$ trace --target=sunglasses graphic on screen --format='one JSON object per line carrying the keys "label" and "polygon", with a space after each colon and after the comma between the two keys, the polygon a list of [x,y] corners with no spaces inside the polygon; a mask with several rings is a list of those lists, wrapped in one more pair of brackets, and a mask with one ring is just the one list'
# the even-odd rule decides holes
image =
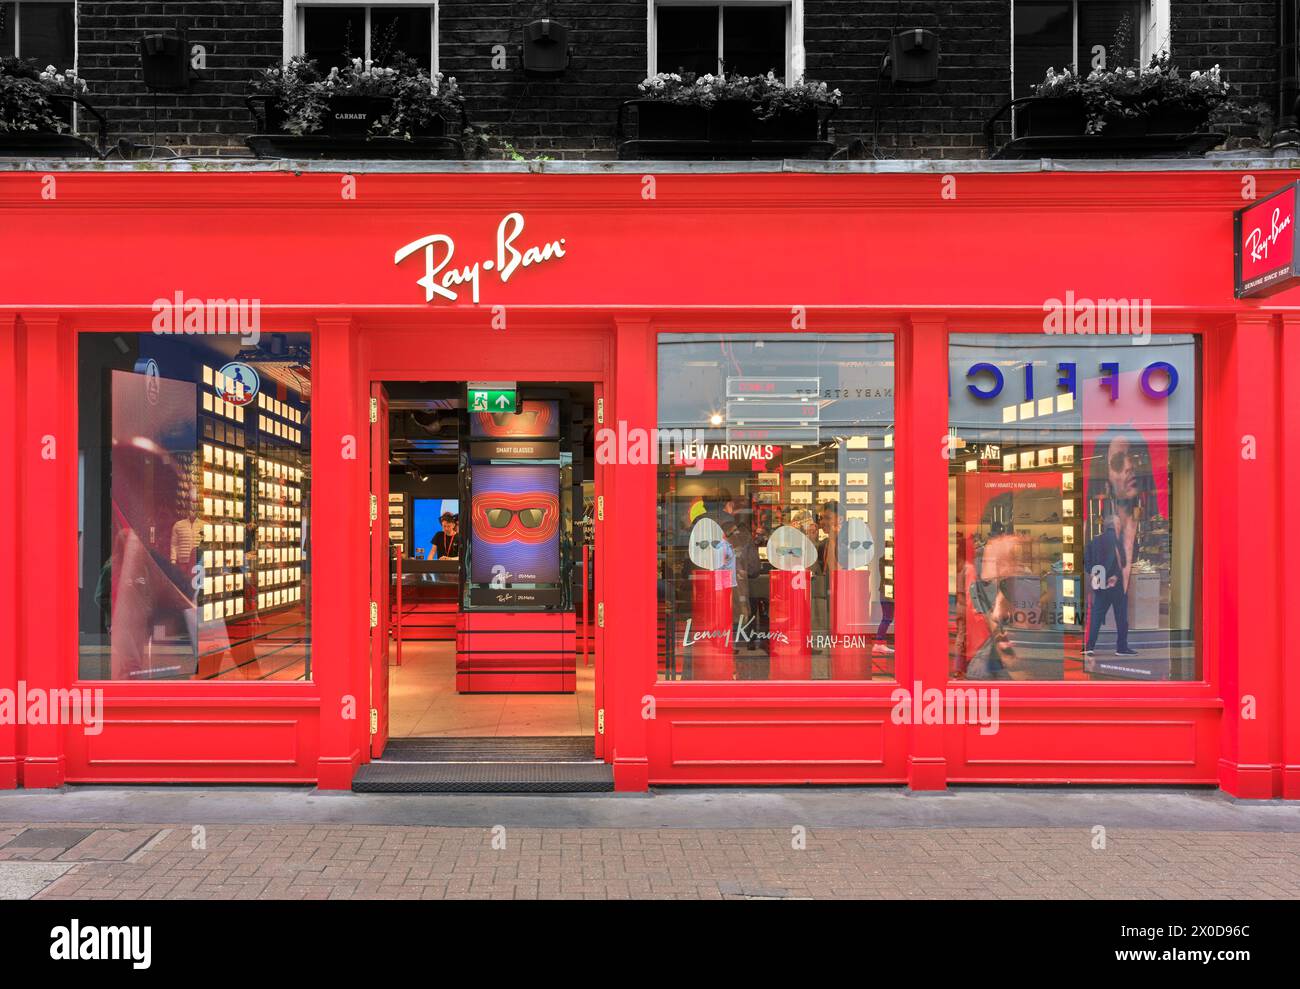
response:
{"label": "sunglasses graphic on screen", "polygon": [[542,491],[522,492],[506,492],[494,491],[476,495],[471,508],[472,528],[475,537],[495,543],[513,542],[540,543],[554,536],[558,530],[560,511],[558,497],[554,494]]}
{"label": "sunglasses graphic on screen", "polygon": [[546,519],[547,511],[546,507],[533,507],[520,509],[494,508],[486,510],[485,516],[490,526],[495,529],[503,529],[509,526],[513,518],[517,518],[520,525],[528,529],[535,529],[541,526]]}
{"label": "sunglasses graphic on screen", "polygon": [[499,412],[483,413],[479,414],[489,416],[494,424],[499,427],[505,427],[517,424],[531,426],[536,425],[542,411],[537,408],[525,408],[520,413]]}

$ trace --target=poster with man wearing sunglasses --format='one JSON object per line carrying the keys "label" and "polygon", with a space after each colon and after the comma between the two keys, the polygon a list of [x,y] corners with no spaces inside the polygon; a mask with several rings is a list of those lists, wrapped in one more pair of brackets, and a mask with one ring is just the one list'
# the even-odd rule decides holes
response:
{"label": "poster with man wearing sunglasses", "polygon": [[1055,544],[1040,546],[1043,515],[1052,504],[1060,505],[1061,475],[1055,471],[1031,476],[993,472],[971,479],[968,507],[981,513],[962,550],[965,562],[960,571],[953,674],[973,680],[1060,680],[1063,676],[1063,636],[1059,622],[1061,603],[1054,594],[1053,570],[1047,560],[1059,552]]}
{"label": "poster with man wearing sunglasses", "polygon": [[[1129,642],[1131,602],[1139,575],[1152,568],[1144,558],[1143,545],[1151,542],[1144,530],[1150,527],[1150,518],[1159,516],[1159,509],[1151,503],[1157,495],[1152,455],[1142,435],[1132,428],[1114,428],[1096,439],[1089,461],[1088,490],[1090,504],[1100,517],[1100,529],[1086,544],[1084,580],[1090,596],[1083,653],[1088,673],[1108,673],[1113,663],[1092,658],[1098,654],[1104,625],[1109,615],[1114,627],[1113,648],[1101,650],[1121,658],[1140,656]],[[1135,668],[1131,662],[1122,670],[1116,669],[1114,673],[1161,675],[1161,671]]]}

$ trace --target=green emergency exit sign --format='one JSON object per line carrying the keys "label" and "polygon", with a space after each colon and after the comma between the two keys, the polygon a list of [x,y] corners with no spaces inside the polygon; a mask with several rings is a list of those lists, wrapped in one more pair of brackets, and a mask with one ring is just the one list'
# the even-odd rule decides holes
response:
{"label": "green emergency exit sign", "polygon": [[469,382],[467,392],[469,412],[518,413],[518,407],[516,382]]}

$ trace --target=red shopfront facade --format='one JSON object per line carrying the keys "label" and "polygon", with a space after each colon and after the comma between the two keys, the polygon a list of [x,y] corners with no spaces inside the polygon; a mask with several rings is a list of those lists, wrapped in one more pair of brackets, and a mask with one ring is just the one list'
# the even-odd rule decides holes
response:
{"label": "red shopfront facade", "polygon": [[[0,689],[103,688],[103,731],[49,723],[0,724],[0,787],[100,782],[275,782],[345,788],[375,750],[364,710],[384,702],[370,663],[369,400],[376,381],[508,381],[590,382],[606,427],[632,435],[693,421],[665,410],[725,353],[727,380],[806,403],[776,357],[817,351],[828,370],[813,387],[824,411],[823,384],[861,374],[871,401],[859,450],[888,449],[888,491],[848,497],[842,525],[876,543],[870,567],[891,618],[886,660],[847,676],[856,656],[830,645],[826,667],[767,664],[757,677],[665,650],[664,622],[703,615],[698,603],[673,603],[664,520],[679,499],[687,526],[723,519],[691,479],[623,452],[597,467],[599,573],[596,692],[604,729],[595,742],[623,791],[661,784],[891,784],[932,791],[953,783],[1197,784],[1249,798],[1300,797],[1300,642],[1288,608],[1288,547],[1300,544],[1300,408],[1291,377],[1300,371],[1300,323],[1293,291],[1251,301],[1233,297],[1233,210],[1241,204],[1242,174],[1226,171],[866,173],[368,173],[8,173],[0,177],[7,259],[0,281],[0,522],[8,551],[0,562]],[[261,334],[290,339],[290,364],[310,364],[310,431],[301,429],[303,396],[282,385],[264,423],[302,456],[257,483],[297,491],[301,512],[270,522],[310,535],[309,674],[244,680],[90,677],[78,615],[94,597],[86,556],[85,434],[105,411],[83,408],[91,352],[157,329],[156,299],[257,299]],[[1012,477],[1027,461],[995,442],[952,444],[961,401],[988,402],[998,380],[1004,417],[1058,412],[1063,385],[1021,378],[1014,358],[1050,341],[1052,367],[1076,366],[1091,388],[1137,389],[1164,347],[1185,346],[1195,362],[1177,365],[1183,412],[1163,412],[1159,428],[1187,449],[1153,454],[1168,478],[1144,524],[1174,547],[1160,566],[1182,573],[1172,590],[1153,592],[1147,640],[1171,643],[1154,676],[1101,675],[1085,647],[1084,608],[1066,610],[1064,674],[1014,676],[999,684],[1000,728],[895,716],[898,691],[954,689],[976,649],[961,616],[987,613],[1007,584],[982,579],[996,534],[1023,534],[1088,511],[1087,498],[1071,499],[1075,458],[1133,464],[1138,454],[1081,443],[1037,452],[1032,484]],[[1151,348],[1111,374],[1104,358],[1131,341],[1044,331],[1047,305],[1065,296],[1149,300]],[[781,467],[755,457],[727,386],[699,457],[706,469],[722,441],[754,468],[741,482],[757,511],[764,477],[799,490],[790,435]],[[985,519],[1000,486],[1034,494],[1046,489],[1062,504],[1019,528],[1021,509],[966,539],[958,505]],[[817,540],[815,493],[772,520],[808,533],[763,547],[835,569]],[[1038,586],[1075,589],[1090,552],[1047,531],[1034,537],[1055,556]],[[1256,171],[1261,196],[1297,177],[1288,171]],[[234,614],[243,585],[217,585]],[[776,588],[770,606],[800,627]],[[309,464],[310,498],[304,501],[297,463]],[[741,346],[770,355],[741,368]],[[1151,394],[1172,390],[1162,371]],[[511,249],[498,253],[503,221]]]}

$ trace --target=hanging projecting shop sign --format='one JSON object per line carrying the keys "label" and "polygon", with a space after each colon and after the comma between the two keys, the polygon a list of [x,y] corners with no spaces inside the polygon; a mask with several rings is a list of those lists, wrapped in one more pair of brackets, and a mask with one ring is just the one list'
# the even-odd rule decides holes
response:
{"label": "hanging projecting shop sign", "polygon": [[1297,197],[1300,192],[1300,183],[1293,182],[1263,199],[1234,213],[1235,296],[1239,298],[1268,295],[1290,288],[1300,280],[1300,251],[1297,247]]}

